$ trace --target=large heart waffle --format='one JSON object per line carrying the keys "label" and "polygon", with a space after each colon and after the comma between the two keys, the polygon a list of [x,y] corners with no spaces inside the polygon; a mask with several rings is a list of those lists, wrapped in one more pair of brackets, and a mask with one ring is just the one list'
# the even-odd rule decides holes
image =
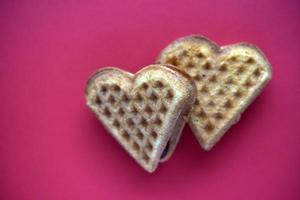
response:
{"label": "large heart waffle", "polygon": [[[138,72],[134,75],[116,68],[104,68],[95,73],[89,80],[85,91],[86,95],[87,104],[106,128],[112,135],[146,171],[153,172],[161,160],[166,160],[173,152],[180,136],[183,127],[185,123],[184,116],[186,116],[195,100],[196,94],[196,88],[191,78],[186,74],[178,69],[162,65],[151,65]],[[165,148],[167,152],[163,153]]]}
{"label": "large heart waffle", "polygon": [[241,114],[260,92],[266,84],[271,79],[271,66],[261,51],[253,45],[245,43],[241,43],[220,47],[213,42],[201,36],[188,36],[177,40],[173,42],[164,49],[157,60],[157,63],[166,63],[174,65],[186,71],[195,81],[197,88],[197,98],[189,119],[189,124],[201,145],[206,150],[211,149],[214,145],[232,125],[238,121]]}

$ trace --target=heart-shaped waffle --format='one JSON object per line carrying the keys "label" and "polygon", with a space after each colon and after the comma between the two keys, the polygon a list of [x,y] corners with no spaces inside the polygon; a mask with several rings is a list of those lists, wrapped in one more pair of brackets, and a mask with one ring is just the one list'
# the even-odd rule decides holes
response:
{"label": "heart-shaped waffle", "polygon": [[213,42],[202,36],[188,36],[174,41],[163,50],[157,60],[157,63],[166,63],[174,65],[184,70],[194,79],[197,89],[197,98],[194,106],[190,113],[189,124],[202,147],[206,150],[211,149],[231,126],[239,120],[241,114],[260,92],[266,84],[271,78],[271,66],[261,51],[256,47],[250,44],[242,43],[220,47]]}
{"label": "heart-shaped waffle", "polygon": [[92,110],[110,133],[143,168],[149,172],[153,172],[156,168],[159,162],[168,159],[174,150],[181,134],[182,129],[185,123],[184,119],[195,101],[196,93],[196,88],[194,83],[190,77],[185,73],[173,67],[165,65],[151,65],[142,69],[134,75],[128,72],[115,68],[103,68],[96,72],[88,81],[85,93],[88,107]]}

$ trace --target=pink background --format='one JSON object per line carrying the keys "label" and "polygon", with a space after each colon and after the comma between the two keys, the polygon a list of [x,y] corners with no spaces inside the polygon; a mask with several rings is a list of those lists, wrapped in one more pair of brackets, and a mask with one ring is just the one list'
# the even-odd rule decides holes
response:
{"label": "pink background", "polygon": [[[300,38],[300,1],[274,0],[248,1],[244,0],[228,1],[179,1],[157,0],[149,2],[128,0],[124,1],[47,1],[33,0],[23,1],[3,0],[0,4],[0,141],[0,199],[3,200],[98,199],[256,199],[288,200],[300,199],[300,78],[299,52]],[[89,75],[101,66],[112,65],[134,72],[144,66],[152,63],[162,48],[174,39],[194,33],[203,34],[222,45],[243,41],[247,41],[258,45],[266,54],[273,66],[273,79],[264,91],[244,114],[240,122],[232,128],[218,145],[210,152],[203,152],[188,127],[184,129],[183,136],[174,155],[169,162],[162,164],[154,174],[145,173],[107,133],[86,106],[83,94],[85,83]]]}

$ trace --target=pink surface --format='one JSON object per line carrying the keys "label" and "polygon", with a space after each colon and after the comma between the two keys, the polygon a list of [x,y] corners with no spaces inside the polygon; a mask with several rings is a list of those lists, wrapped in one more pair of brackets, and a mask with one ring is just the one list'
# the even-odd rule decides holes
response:
{"label": "pink surface", "polygon": [[[300,199],[300,104],[299,54],[300,36],[300,4],[298,0],[252,1],[240,0],[223,2],[209,1],[176,1],[158,0],[149,2],[139,1],[40,1],[7,1],[0,2],[0,83],[1,87],[0,120],[0,199],[5,200],[100,199],[254,199],[290,200]],[[264,91],[243,115],[241,121],[231,129],[219,144],[210,152],[203,152],[188,127],[184,129],[183,136],[171,160],[161,165],[154,174],[145,173],[107,133],[86,106],[83,94],[85,83],[89,75],[101,66],[112,65],[134,72],[144,66],[152,63],[162,48],[174,39],[194,33],[203,34],[222,45],[243,41],[247,41],[258,45],[266,54],[273,66],[273,79]]]}

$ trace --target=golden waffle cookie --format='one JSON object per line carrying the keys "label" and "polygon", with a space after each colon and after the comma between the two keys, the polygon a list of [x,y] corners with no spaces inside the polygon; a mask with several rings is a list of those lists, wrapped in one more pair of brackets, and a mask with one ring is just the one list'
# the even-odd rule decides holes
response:
{"label": "golden waffle cookie", "polygon": [[142,167],[149,172],[153,172],[156,168],[159,162],[168,159],[174,150],[181,134],[182,129],[185,123],[184,118],[195,101],[196,93],[196,88],[194,83],[190,77],[185,73],[173,67],[164,65],[151,65],[134,74],[115,68],[103,68],[96,72],[88,81],[85,93],[88,107],[95,113],[97,117],[111,134]]}
{"label": "golden waffle cookie", "polygon": [[245,43],[236,44],[220,47],[213,42],[202,36],[187,36],[179,39],[173,42],[164,49],[157,60],[157,63],[166,63],[174,65],[186,71],[195,81],[197,88],[197,98],[194,106],[190,113],[189,124],[202,147],[206,150],[210,150],[219,140],[230,127],[239,120],[241,114],[260,92],[266,84],[271,78],[271,66],[261,51],[253,45]]}

